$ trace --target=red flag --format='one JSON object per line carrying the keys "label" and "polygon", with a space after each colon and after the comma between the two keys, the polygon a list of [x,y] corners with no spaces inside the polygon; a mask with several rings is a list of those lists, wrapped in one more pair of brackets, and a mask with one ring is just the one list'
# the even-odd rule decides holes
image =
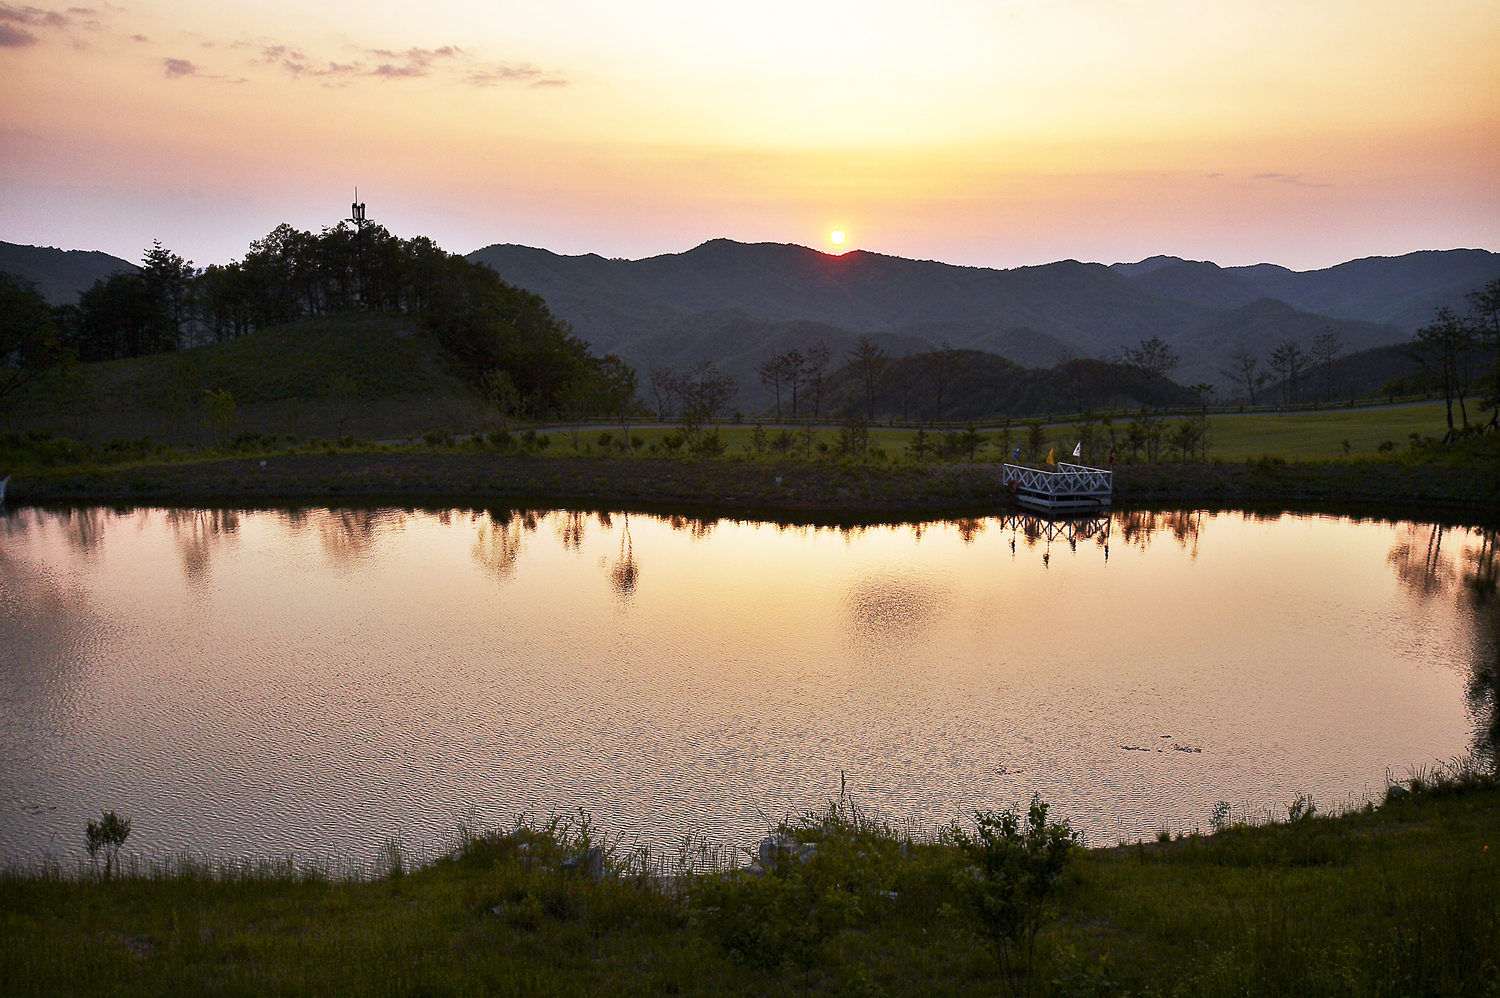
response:
{"label": "red flag", "polygon": [[1112,465],[1115,459],[1115,450],[1113,446],[1109,452],[1108,459],[1108,464]]}

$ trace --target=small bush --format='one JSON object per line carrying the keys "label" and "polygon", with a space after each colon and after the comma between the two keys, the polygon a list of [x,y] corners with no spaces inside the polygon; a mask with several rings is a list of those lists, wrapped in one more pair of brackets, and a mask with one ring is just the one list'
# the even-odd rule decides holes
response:
{"label": "small bush", "polygon": [[1001,962],[1003,988],[1016,998],[1030,994],[1036,938],[1071,855],[1080,845],[1068,822],[1047,822],[1048,805],[1035,795],[1024,818],[1014,809],[999,813],[991,811],[975,812],[975,830],[971,833],[955,823],[945,835],[972,864],[959,878],[958,888],[966,898],[984,936],[992,943]]}
{"label": "small bush", "polygon": [[103,876],[108,879],[118,861],[119,851],[129,836],[131,829],[130,819],[121,817],[114,810],[104,810],[98,822],[88,821],[86,827],[86,848],[91,858],[96,862],[98,856],[102,851],[105,861]]}

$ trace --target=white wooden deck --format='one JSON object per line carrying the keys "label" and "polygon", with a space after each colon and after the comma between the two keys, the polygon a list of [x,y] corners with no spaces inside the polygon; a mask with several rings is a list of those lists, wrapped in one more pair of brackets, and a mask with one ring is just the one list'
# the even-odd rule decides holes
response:
{"label": "white wooden deck", "polygon": [[1049,511],[1082,511],[1109,507],[1112,503],[1113,482],[1111,470],[1058,462],[1056,471],[1038,469],[1023,465],[1003,464],[1001,481],[1016,503],[1032,508]]}

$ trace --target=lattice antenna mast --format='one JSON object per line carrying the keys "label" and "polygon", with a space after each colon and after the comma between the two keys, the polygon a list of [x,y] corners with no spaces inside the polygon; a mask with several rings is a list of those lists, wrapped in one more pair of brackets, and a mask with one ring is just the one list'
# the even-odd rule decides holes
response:
{"label": "lattice antenna mast", "polygon": [[363,292],[365,283],[364,279],[363,258],[363,232],[368,223],[366,216],[366,205],[358,199],[357,185],[354,189],[354,200],[351,206],[351,217],[347,220],[354,224],[356,231],[356,298],[362,306],[365,298]]}

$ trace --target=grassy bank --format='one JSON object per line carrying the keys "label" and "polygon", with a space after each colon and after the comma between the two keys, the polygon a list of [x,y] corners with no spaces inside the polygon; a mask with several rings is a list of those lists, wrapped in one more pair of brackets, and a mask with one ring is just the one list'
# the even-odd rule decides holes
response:
{"label": "grassy bank", "polygon": [[[406,869],[393,849],[378,878],[344,882],[289,868],[231,872],[185,867],[107,880],[12,872],[0,878],[0,991],[8,995],[210,994],[465,995],[943,995],[1001,993],[1001,967],[969,903],[975,868],[950,837],[921,835],[874,820],[842,801],[781,826],[789,852],[768,875],[689,873],[690,853],[660,865],[613,848],[584,822],[531,823],[503,834],[466,833],[453,853],[419,869]],[[1471,774],[1469,785],[1411,793],[1378,807],[1326,818],[1295,803],[1281,822],[1257,827],[1221,823],[1217,834],[1074,852],[1052,899],[1037,942],[1033,993],[1039,996],[1170,995],[1482,996],[1500,989],[1500,788]],[[604,876],[566,868],[565,860],[602,844]]]}
{"label": "grassy bank", "polygon": [[[986,462],[880,462],[839,460],[562,456],[472,442],[459,445],[336,448],[329,446],[232,454],[187,455],[146,450],[94,453],[79,461],[17,472],[11,484],[11,503],[153,503],[215,505],[363,502],[605,506],[617,508],[709,507],[726,515],[800,513],[912,516],[992,511],[1006,504],[998,463]],[[1270,458],[1249,461],[1115,466],[1118,503],[1245,506],[1371,503],[1484,510],[1500,507],[1500,461],[1494,460],[1495,440],[1487,440],[1467,459],[1348,459],[1289,463]]]}

